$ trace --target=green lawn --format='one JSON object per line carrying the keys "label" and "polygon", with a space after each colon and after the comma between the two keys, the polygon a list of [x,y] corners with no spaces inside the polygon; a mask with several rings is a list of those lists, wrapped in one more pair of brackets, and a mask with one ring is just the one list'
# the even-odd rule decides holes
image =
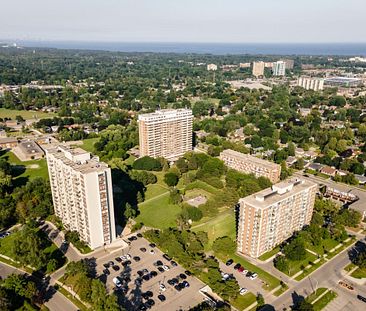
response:
{"label": "green lawn", "polygon": [[230,301],[230,304],[236,308],[238,310],[243,310],[250,306],[251,305],[256,301],[256,297],[253,293],[249,292],[244,295],[238,295],[238,296],[234,301]]}
{"label": "green lawn", "polygon": [[157,184],[151,184],[146,187],[147,189],[145,193],[145,201],[149,200],[155,197],[169,192],[169,190],[165,187],[161,185]]}
{"label": "green lawn", "polygon": [[287,291],[289,287],[288,286],[287,284],[283,284],[283,286],[280,286],[282,287],[273,293],[275,297],[276,296],[277,297],[281,295],[286,291]]}
{"label": "green lawn", "polygon": [[167,193],[144,202],[139,205],[139,209],[140,213],[138,217],[135,218],[136,222],[142,222],[144,225],[156,228],[162,229],[176,226],[176,219],[181,210],[180,206],[169,203],[169,193]]}
{"label": "green lawn", "polygon": [[322,255],[326,252],[325,251],[329,252],[332,249],[339,244],[339,242],[332,239],[324,239],[326,240],[321,240],[321,242],[320,244],[316,246],[312,245],[306,245],[306,246],[308,249],[313,251],[320,255]]}
{"label": "green lawn", "polygon": [[23,162],[18,159],[10,150],[0,155],[0,158],[6,158],[10,164],[14,166],[13,169],[13,178],[14,176],[13,184],[16,186],[24,184],[24,179],[32,179],[36,177],[42,177],[48,180],[48,171],[47,164],[45,159],[34,160],[30,161],[25,161]]}
{"label": "green lawn", "polygon": [[[333,291],[329,290],[327,293],[314,303],[313,303],[313,307],[314,311],[319,311],[323,309],[333,300],[337,297],[337,294]],[[312,302],[316,300],[319,296],[327,290],[326,288],[320,288],[314,293],[313,293],[306,298],[306,300],[312,303]]]}
{"label": "green lawn", "polygon": [[202,231],[207,232],[209,240],[209,244],[206,248],[210,249],[214,240],[219,237],[228,236],[234,240],[236,240],[236,230],[235,215],[233,209],[227,210],[214,217],[209,219],[203,218],[200,222],[193,224],[191,229],[195,232]]}
{"label": "green lawn", "polygon": [[96,143],[99,139],[99,137],[95,137],[97,138],[93,138],[85,139],[81,142],[83,142],[81,146],[80,147],[85,150],[92,153],[94,152],[94,147],[95,141]]}
{"label": "green lawn", "polygon": [[32,119],[37,118],[39,119],[52,118],[58,115],[57,114],[38,111],[15,110],[13,110],[4,108],[0,108],[0,118],[9,118],[15,120],[15,117],[19,115],[23,117],[25,119]]}
{"label": "green lawn", "polygon": [[326,262],[324,259],[321,259],[320,261],[313,265],[308,269],[305,269],[304,272],[295,278],[298,281],[302,280],[304,278],[310,274],[317,269]]}
{"label": "green lawn", "polygon": [[272,250],[265,253],[258,258],[259,260],[264,261],[265,261],[275,255],[280,251],[280,247],[278,246],[276,247]]}
{"label": "green lawn", "polygon": [[310,263],[308,262],[313,262],[316,258],[317,260],[317,256],[314,255],[308,252],[307,251],[307,255],[305,259],[304,260],[294,261],[288,260],[289,266],[289,270],[283,272],[290,276],[291,276],[295,274],[300,271],[302,266],[305,267]]}
{"label": "green lawn", "polygon": [[366,269],[357,268],[351,275],[353,277],[359,279],[366,278]]}
{"label": "green lawn", "polygon": [[243,266],[250,271],[255,272],[259,275],[258,276],[264,283],[262,287],[266,290],[270,291],[279,286],[280,284],[280,280],[275,277],[274,276],[251,263],[242,257],[236,254],[237,253],[224,255],[215,253],[215,255],[224,262],[226,262],[229,258],[233,259],[235,263],[239,263]]}

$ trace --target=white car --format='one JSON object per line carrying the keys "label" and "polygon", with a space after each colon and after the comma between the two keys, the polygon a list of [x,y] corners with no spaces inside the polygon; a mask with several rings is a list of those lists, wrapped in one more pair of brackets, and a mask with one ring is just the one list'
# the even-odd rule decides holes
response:
{"label": "white car", "polygon": [[228,273],[224,273],[222,276],[222,279],[226,281],[227,280],[229,279],[230,275]]}
{"label": "white car", "polygon": [[170,268],[166,265],[163,265],[162,268],[166,271],[170,270],[168,269]]}
{"label": "white car", "polygon": [[130,254],[126,254],[128,255],[125,255],[126,259],[129,260],[131,259],[131,255]]}
{"label": "white car", "polygon": [[247,293],[248,291],[248,289],[246,288],[240,288],[240,292],[239,290],[240,295],[243,295]]}
{"label": "white car", "polygon": [[244,275],[246,275],[248,272],[248,270],[243,270],[242,273]]}
{"label": "white car", "polygon": [[117,286],[115,287],[120,288],[122,285],[120,281],[116,276],[114,279],[113,277],[113,283]]}
{"label": "white car", "polygon": [[155,252],[152,248],[149,252],[151,253],[149,254],[155,254]]}
{"label": "white car", "polygon": [[120,258],[123,262],[127,260],[127,259],[126,255],[122,255],[124,256],[120,256]]}
{"label": "white car", "polygon": [[164,292],[166,289],[165,285],[164,284],[160,284],[160,290]]}
{"label": "white car", "polygon": [[258,274],[257,273],[253,273],[250,277],[251,280],[255,280],[258,276]]}

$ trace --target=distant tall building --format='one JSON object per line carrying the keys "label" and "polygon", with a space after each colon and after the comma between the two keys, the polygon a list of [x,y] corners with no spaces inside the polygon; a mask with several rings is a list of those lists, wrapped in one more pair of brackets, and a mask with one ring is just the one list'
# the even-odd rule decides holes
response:
{"label": "distant tall building", "polygon": [[284,61],[276,61],[278,62],[273,62],[272,71],[274,76],[285,76],[286,64]]}
{"label": "distant tall building", "polygon": [[251,64],[249,63],[240,63],[239,66],[241,68],[250,68],[251,66]]}
{"label": "distant tall building", "polygon": [[302,77],[300,77],[299,76],[297,85],[309,90],[319,91],[324,89],[324,79],[320,78]]}
{"label": "distant tall building", "polygon": [[289,59],[282,60],[286,63],[285,64],[286,67],[284,68],[291,70],[294,68],[294,60],[290,59]]}
{"label": "distant tall building", "polygon": [[210,71],[216,71],[218,67],[217,66],[216,64],[208,64],[207,66],[207,70]]}
{"label": "distant tall building", "polygon": [[263,61],[259,61],[257,62],[253,62],[253,67],[252,72],[253,76],[257,77],[265,75],[264,74],[264,63]]}
{"label": "distant tall building", "polygon": [[265,62],[264,64],[265,68],[272,68],[273,66],[273,62]]}
{"label": "distant tall building", "polygon": [[265,177],[269,179],[272,183],[276,183],[280,180],[281,166],[275,163],[268,161],[246,154],[232,150],[228,149],[220,153],[220,158],[228,167],[247,174],[253,174],[257,177]]}
{"label": "distant tall building", "polygon": [[109,244],[116,238],[111,172],[108,166],[97,158],[92,158],[90,153],[79,148],[71,149],[60,145],[59,147],[46,150],[46,154],[54,207],[55,213],[61,220],[66,229],[78,232],[81,240],[85,242],[93,249]]}
{"label": "distant tall building", "polygon": [[292,236],[294,232],[300,230],[311,221],[317,187],[315,183],[299,179],[292,179],[273,185],[272,187],[246,197],[239,200],[240,209],[238,229],[237,248],[238,252],[256,258],[269,251],[282,242]]}
{"label": "distant tall building", "polygon": [[139,127],[139,134],[140,156],[161,157],[171,160],[173,160],[181,156],[188,151],[192,151],[192,126],[193,118],[192,111],[188,109],[166,109],[164,110],[159,110],[153,113],[143,114],[139,115],[138,119]]}

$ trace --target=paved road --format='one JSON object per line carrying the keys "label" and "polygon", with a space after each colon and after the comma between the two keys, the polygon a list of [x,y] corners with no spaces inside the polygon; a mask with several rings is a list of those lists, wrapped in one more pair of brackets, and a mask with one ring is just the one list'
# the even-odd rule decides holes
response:
{"label": "paved road", "polygon": [[[55,290],[51,285],[48,289],[48,294],[49,292],[50,296],[49,300],[45,302],[45,305],[52,311],[76,311],[79,309],[64,296],[60,293]],[[24,274],[24,271],[18,269],[10,266],[4,263],[0,262],[0,275],[3,279],[4,278],[13,273],[22,274]],[[41,281],[37,279],[32,279],[35,281],[39,284]]]}
{"label": "paved road", "polygon": [[286,307],[287,308],[292,305],[297,296],[301,296],[305,297],[312,293],[317,288],[322,287],[331,288],[340,294],[341,299],[346,299],[348,304],[349,301],[357,307],[355,310],[361,310],[365,307],[365,303],[359,302],[356,298],[356,294],[359,293],[366,297],[366,287],[351,283],[355,288],[355,290],[351,292],[342,288],[338,284],[338,280],[347,280],[344,274],[343,269],[346,265],[350,263],[349,255],[347,249],[337,256],[316,270],[311,276],[307,277],[292,287],[272,303],[276,310],[281,310]]}

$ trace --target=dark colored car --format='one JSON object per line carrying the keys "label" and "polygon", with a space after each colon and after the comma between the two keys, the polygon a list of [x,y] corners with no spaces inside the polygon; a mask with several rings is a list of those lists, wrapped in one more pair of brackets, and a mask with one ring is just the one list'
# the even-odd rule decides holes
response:
{"label": "dark colored car", "polygon": [[241,266],[240,262],[239,264],[238,262],[234,267],[235,270],[238,270]]}
{"label": "dark colored car", "polygon": [[185,273],[186,275],[191,276],[192,274],[190,271],[186,270]]}
{"label": "dark colored car", "polygon": [[144,272],[140,270],[136,272],[138,273],[137,274],[141,277],[144,275]]}
{"label": "dark colored car", "polygon": [[142,278],[139,277],[135,279],[135,284],[139,286],[142,284]]}
{"label": "dark colored car", "polygon": [[162,302],[166,300],[166,297],[164,295],[160,294],[159,296],[158,294],[158,299]]}
{"label": "dark colored car", "polygon": [[126,261],[121,264],[125,267],[131,264],[131,261],[129,260]]}
{"label": "dark colored car", "polygon": [[109,268],[110,267],[109,263],[106,263],[102,265],[106,268]]}
{"label": "dark colored car", "polygon": [[144,273],[148,273],[148,270],[146,268],[141,271]]}
{"label": "dark colored car", "polygon": [[163,258],[164,258],[169,261],[170,261],[173,259],[166,254],[163,254]]}
{"label": "dark colored car", "polygon": [[159,260],[155,262],[154,265],[155,266],[163,266],[163,262],[160,260]]}
{"label": "dark colored car", "polygon": [[141,248],[140,249],[141,252],[146,252],[146,248],[143,247]]}
{"label": "dark colored car", "polygon": [[150,274],[151,277],[155,277],[159,274],[155,271],[151,271]]}
{"label": "dark colored car", "polygon": [[112,268],[114,271],[119,271],[120,269],[120,267],[116,265],[113,265]]}
{"label": "dark colored car", "polygon": [[149,278],[151,278],[149,274],[147,274],[142,277],[143,279],[143,280],[147,281],[151,279]]}
{"label": "dark colored car", "polygon": [[110,275],[110,271],[108,269],[104,269],[103,272],[105,275]]}
{"label": "dark colored car", "polygon": [[182,284],[184,287],[189,287],[190,285],[187,281],[183,281]]}
{"label": "dark colored car", "polygon": [[141,233],[137,233],[136,235],[139,239],[140,238],[143,236]]}
{"label": "dark colored car", "polygon": [[151,243],[148,245],[152,248],[155,248],[156,246],[156,244],[152,243]]}
{"label": "dark colored car", "polygon": [[127,239],[132,242],[133,241],[137,240],[137,237],[136,236],[132,236]]}
{"label": "dark colored car", "polygon": [[117,257],[114,259],[118,262],[122,262],[122,259],[119,257]]}
{"label": "dark colored car", "polygon": [[179,277],[184,280],[188,277],[183,273],[182,273],[178,275],[180,276]]}
{"label": "dark colored car", "polygon": [[357,296],[357,300],[358,299],[366,303],[366,298],[358,294]]}
{"label": "dark colored car", "polygon": [[181,288],[180,284],[175,285],[174,287],[178,292],[182,290],[182,286]]}
{"label": "dark colored car", "polygon": [[170,262],[173,267],[175,267],[179,265],[174,261],[173,260]]}
{"label": "dark colored car", "polygon": [[172,279],[169,279],[167,282],[169,285],[174,286],[174,283]]}
{"label": "dark colored car", "polygon": [[108,263],[111,267],[112,265],[113,267],[114,263],[113,261],[109,261]]}
{"label": "dark colored car", "polygon": [[229,259],[226,263],[226,266],[229,266],[233,264],[233,259]]}
{"label": "dark colored car", "polygon": [[162,273],[165,271],[160,265],[159,267],[156,268]]}
{"label": "dark colored car", "polygon": [[136,262],[140,261],[140,257],[139,256],[135,256],[134,255],[133,260]]}
{"label": "dark colored car", "polygon": [[153,299],[149,299],[146,303],[147,305],[151,307],[151,306],[155,305],[155,301]]}

